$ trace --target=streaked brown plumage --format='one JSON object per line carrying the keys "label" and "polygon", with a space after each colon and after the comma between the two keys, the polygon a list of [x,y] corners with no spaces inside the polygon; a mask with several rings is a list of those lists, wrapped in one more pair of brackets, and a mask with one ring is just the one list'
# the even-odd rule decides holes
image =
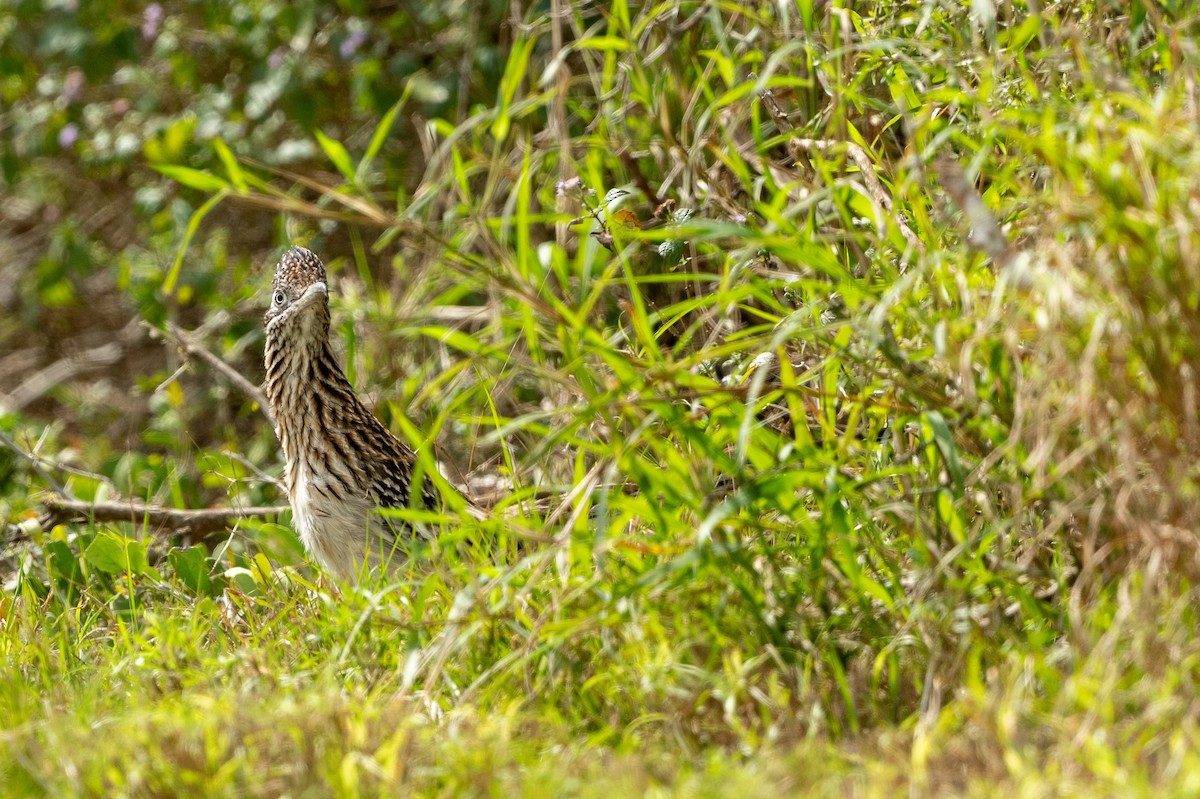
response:
{"label": "streaked brown plumage", "polygon": [[[397,557],[396,542],[413,532],[402,520],[381,516],[376,508],[409,508],[415,454],[389,431],[360,401],[334,356],[329,343],[330,318],[326,272],[321,260],[305,248],[295,247],[284,254],[275,272],[271,305],[264,318],[266,329],[266,393],[286,461],[285,481],[296,529],[309,553],[336,577],[352,581],[369,569],[389,565]],[[431,482],[425,480],[418,505],[434,508],[440,503]]]}

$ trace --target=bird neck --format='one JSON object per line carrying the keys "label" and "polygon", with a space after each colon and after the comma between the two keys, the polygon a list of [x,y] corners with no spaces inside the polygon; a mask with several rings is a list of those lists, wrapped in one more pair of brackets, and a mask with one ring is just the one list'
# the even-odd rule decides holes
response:
{"label": "bird neck", "polygon": [[291,336],[268,333],[265,350],[266,379],[265,392],[273,413],[277,420],[295,418],[307,410],[316,391],[353,401],[357,398],[333,352],[327,336]]}

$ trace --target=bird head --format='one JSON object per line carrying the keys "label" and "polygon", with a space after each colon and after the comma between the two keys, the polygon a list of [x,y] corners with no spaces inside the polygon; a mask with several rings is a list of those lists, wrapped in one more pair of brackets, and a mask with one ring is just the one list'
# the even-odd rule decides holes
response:
{"label": "bird head", "polygon": [[329,322],[328,293],[326,270],[320,259],[310,251],[297,245],[285,252],[276,268],[272,288],[272,300],[263,320],[269,335],[282,334],[287,330],[295,330],[302,334],[327,333]]}

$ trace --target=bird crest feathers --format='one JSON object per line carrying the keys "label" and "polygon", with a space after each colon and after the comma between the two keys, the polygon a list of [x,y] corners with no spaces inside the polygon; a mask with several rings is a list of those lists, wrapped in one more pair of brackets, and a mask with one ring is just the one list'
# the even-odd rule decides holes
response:
{"label": "bird crest feathers", "polygon": [[295,246],[285,252],[280,260],[274,275],[274,289],[283,289],[293,298],[299,298],[309,286],[317,282],[327,283],[326,270],[320,258],[310,251],[300,246]]}

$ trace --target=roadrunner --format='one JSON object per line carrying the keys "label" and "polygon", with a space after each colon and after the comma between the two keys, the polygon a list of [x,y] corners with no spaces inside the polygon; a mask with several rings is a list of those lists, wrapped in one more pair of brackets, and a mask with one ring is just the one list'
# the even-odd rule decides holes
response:
{"label": "roadrunner", "polygon": [[[404,521],[379,515],[377,508],[409,508],[416,454],[398,439],[362,404],[335,358],[329,343],[330,317],[326,271],[320,259],[306,248],[294,247],[284,254],[274,274],[272,301],[264,319],[266,330],[266,393],[286,461],[285,482],[296,530],[310,554],[335,576],[351,582],[370,569],[387,565],[400,558],[395,545],[413,532]],[[430,481],[425,479],[417,506],[439,508],[438,496]]]}

